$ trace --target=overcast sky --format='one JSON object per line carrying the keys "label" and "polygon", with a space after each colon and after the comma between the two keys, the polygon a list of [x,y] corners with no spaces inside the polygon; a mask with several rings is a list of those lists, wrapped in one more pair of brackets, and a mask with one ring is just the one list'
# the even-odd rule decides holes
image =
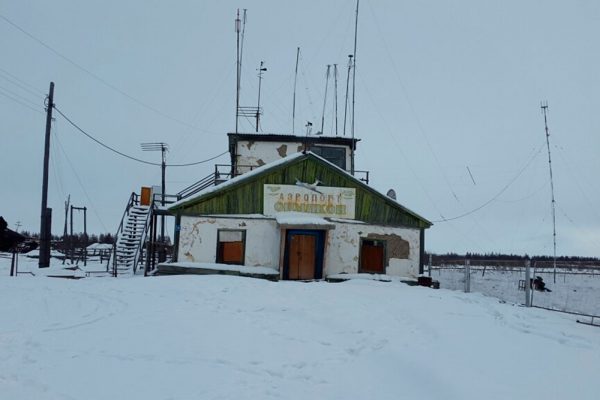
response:
{"label": "overcast sky", "polygon": [[[426,234],[426,250],[437,252],[502,252],[552,255],[552,218],[548,159],[540,101],[547,101],[556,203],[557,247],[558,255],[600,256],[600,158],[600,124],[597,116],[600,109],[600,3],[596,1],[435,1],[361,0],[359,13],[356,90],[357,169],[371,171],[371,185],[384,193],[393,187],[400,203],[435,223]],[[355,1],[144,1],[3,1],[0,5],[0,156],[1,180],[0,213],[13,229],[18,220],[24,230],[39,231],[45,117],[43,103],[50,81],[55,81],[55,106],[93,136],[120,151],[148,161],[160,162],[160,154],[142,152],[138,143],[160,141],[169,143],[168,163],[188,163],[211,158],[227,150],[227,133],[235,130],[235,15],[237,7],[248,9],[244,51],[241,105],[256,105],[260,60],[266,65],[260,102],[264,109],[262,133],[291,133],[295,51],[301,48],[297,90],[296,133],[302,133],[307,120],[319,125],[323,106],[326,64],[337,64],[340,127],[345,89],[347,55],[352,53]],[[72,128],[61,115],[54,115],[49,182],[49,206],[53,208],[53,233],[62,233],[64,202],[70,193],[73,205],[88,207],[88,232],[115,232],[130,193],[145,185],[160,185],[160,167],[138,163],[111,153]],[[211,173],[215,163],[229,163],[228,154],[196,167],[167,168],[167,192],[174,193]],[[331,80],[324,133],[335,134]],[[241,121],[240,131],[254,131],[249,121]],[[83,231],[82,218],[75,220],[74,231]]]}

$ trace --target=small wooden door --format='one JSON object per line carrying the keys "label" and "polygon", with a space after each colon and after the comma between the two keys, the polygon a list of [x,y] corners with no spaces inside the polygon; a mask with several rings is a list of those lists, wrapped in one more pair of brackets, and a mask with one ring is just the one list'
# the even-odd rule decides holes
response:
{"label": "small wooden door", "polygon": [[151,205],[151,200],[152,190],[150,187],[143,187],[141,188],[140,205],[147,206]]}
{"label": "small wooden door", "polygon": [[288,230],[286,238],[286,242],[284,266],[284,279],[297,280],[304,280],[321,279],[322,275],[323,265],[324,232],[317,230]]}
{"label": "small wooden door", "polygon": [[382,241],[372,240],[362,240],[360,252],[360,272],[385,274],[385,246]]}

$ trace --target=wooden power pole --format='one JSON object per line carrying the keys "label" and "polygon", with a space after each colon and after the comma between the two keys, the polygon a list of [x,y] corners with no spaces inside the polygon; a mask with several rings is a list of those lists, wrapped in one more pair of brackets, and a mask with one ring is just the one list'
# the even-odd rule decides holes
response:
{"label": "wooden power pole", "polygon": [[47,207],[48,183],[49,156],[50,144],[50,137],[52,118],[52,112],[54,105],[53,99],[54,85],[52,81],[50,84],[46,108],[47,114],[46,119],[45,142],[44,153],[43,176],[42,192],[41,213],[40,236],[39,263],[39,268],[46,268],[50,266],[50,253],[51,231],[51,221],[52,209]]}

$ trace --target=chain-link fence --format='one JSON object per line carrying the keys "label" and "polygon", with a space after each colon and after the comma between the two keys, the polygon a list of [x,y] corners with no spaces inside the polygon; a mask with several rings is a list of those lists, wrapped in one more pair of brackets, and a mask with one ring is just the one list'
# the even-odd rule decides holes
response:
{"label": "chain-link fence", "polygon": [[[532,261],[530,269],[530,282],[532,305],[555,310],[600,316],[600,265],[595,265],[572,263],[558,263],[555,270],[552,262],[542,261]],[[425,273],[430,274],[433,279],[440,282],[440,287],[446,289],[480,293],[513,303],[526,304],[526,272],[525,261],[471,260],[451,261],[445,262],[441,260],[426,268]]]}

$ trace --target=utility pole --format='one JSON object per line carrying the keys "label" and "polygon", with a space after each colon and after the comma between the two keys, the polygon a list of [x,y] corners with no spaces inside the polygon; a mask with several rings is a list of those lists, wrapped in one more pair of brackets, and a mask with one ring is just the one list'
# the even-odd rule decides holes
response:
{"label": "utility pole", "polygon": [[68,217],[68,213],[70,201],[70,195],[68,195],[68,197],[66,201],[65,202],[65,218],[63,236],[63,251],[64,249],[63,265],[65,264],[67,251],[66,244],[67,246],[67,233],[68,233],[67,229]]}
{"label": "utility pole", "polygon": [[[166,178],[166,153],[169,148],[168,144],[163,142],[158,142],[154,143],[141,143],[141,147],[143,151],[161,151],[161,195],[161,205],[164,206],[165,204]],[[161,231],[160,240],[163,244],[161,251],[160,262],[164,261],[165,257],[164,252],[165,230],[165,217],[161,210]]]}
{"label": "utility pole", "polygon": [[53,99],[54,93],[54,82],[50,82],[49,93],[47,99],[46,110],[47,114],[46,119],[45,142],[44,151],[43,176],[41,210],[40,237],[39,262],[39,268],[48,268],[50,265],[50,253],[51,231],[51,220],[52,210],[47,207],[48,183],[49,156],[50,144],[50,138],[52,119],[52,112],[54,105]]}
{"label": "utility pole", "polygon": [[549,131],[547,121],[547,114],[548,106],[547,102],[542,102],[541,107],[544,118],[546,139],[547,145],[549,165],[550,180],[551,186],[551,200],[552,210],[553,232],[553,278],[555,284],[556,282],[556,229],[555,206],[554,188],[553,181],[553,176],[551,160],[551,155],[549,141]]}

